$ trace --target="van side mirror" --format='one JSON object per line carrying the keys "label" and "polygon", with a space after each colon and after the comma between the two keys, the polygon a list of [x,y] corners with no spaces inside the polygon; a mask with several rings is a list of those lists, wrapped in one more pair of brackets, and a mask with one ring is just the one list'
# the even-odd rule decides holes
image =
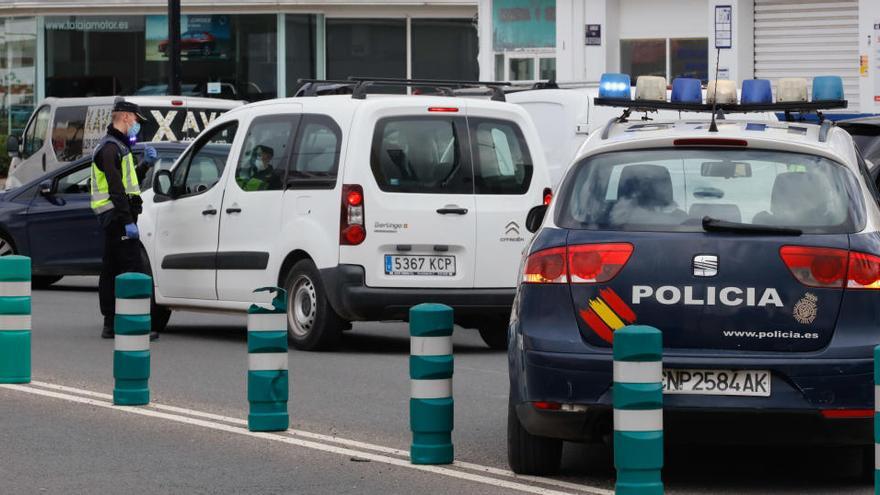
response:
{"label": "van side mirror", "polygon": [[525,224],[528,231],[534,234],[541,227],[549,205],[540,205],[535,207],[534,207],[528,212]]}
{"label": "van side mirror", "polygon": [[9,157],[20,157],[20,142],[18,136],[8,135],[6,142],[6,147],[7,153]]}
{"label": "van side mirror", "polygon": [[168,197],[173,199],[172,188],[172,178],[170,170],[159,170],[155,172],[152,182],[152,187],[155,195]]}

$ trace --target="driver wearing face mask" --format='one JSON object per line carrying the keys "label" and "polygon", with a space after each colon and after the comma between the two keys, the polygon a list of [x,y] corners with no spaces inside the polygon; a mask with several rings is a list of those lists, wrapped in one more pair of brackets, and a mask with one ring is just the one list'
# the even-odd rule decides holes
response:
{"label": "driver wearing face mask", "polygon": [[272,190],[279,189],[280,184],[276,175],[272,162],[274,155],[274,149],[265,145],[256,145],[254,149],[252,156],[249,173],[249,178],[240,182],[244,190],[248,191],[267,190]]}

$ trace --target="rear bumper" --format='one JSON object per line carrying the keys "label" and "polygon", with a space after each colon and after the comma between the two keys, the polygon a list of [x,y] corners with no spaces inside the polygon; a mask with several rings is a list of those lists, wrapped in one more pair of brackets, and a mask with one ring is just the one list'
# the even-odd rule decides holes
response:
{"label": "rear bumper", "polygon": [[452,307],[455,311],[456,321],[478,318],[509,318],[511,307],[515,293],[515,288],[489,289],[378,288],[366,287],[364,267],[357,265],[340,265],[336,267],[319,270],[331,305],[342,318],[354,321],[365,321],[387,319],[407,319],[410,307],[425,302],[441,303]]}
{"label": "rear bumper", "polygon": [[[772,371],[771,395],[767,397],[751,397],[696,395],[664,395],[665,418],[671,437],[697,441],[704,436],[711,442],[723,441],[718,436],[729,436],[729,443],[758,443],[867,444],[872,443],[870,419],[825,419],[819,412],[824,409],[874,409],[873,362],[870,358],[837,359],[795,358],[700,357],[664,355],[664,367],[706,369],[759,369]],[[511,370],[511,388],[521,422],[531,432],[538,435],[575,440],[586,440],[594,437],[598,425],[610,421],[605,417],[611,409],[612,357],[608,354],[582,354],[527,351],[519,353]],[[536,411],[524,402],[547,401],[587,406],[587,412]]]}

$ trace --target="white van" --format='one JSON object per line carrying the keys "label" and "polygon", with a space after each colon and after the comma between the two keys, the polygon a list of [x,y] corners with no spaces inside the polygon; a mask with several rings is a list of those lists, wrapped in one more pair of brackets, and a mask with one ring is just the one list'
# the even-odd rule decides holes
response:
{"label": "white van", "polygon": [[[550,199],[550,182],[542,148],[532,120],[521,107],[509,103],[440,96],[367,96],[334,95],[283,99],[256,103],[225,113],[197,138],[171,170],[157,172],[153,190],[145,193],[146,208],[138,223],[155,279],[156,302],[167,307],[222,311],[245,311],[255,298],[254,288],[278,285],[287,289],[290,340],[297,349],[330,348],[352,321],[406,319],[411,306],[427,301],[452,305],[458,324],[478,328],[488,346],[506,349],[507,326],[517,280],[520,255],[531,236],[523,226],[529,209]],[[229,154],[220,166],[215,158],[219,149]]]}
{"label": "white van", "polygon": [[[6,149],[12,158],[6,188],[14,188],[62,165],[76,160],[90,153],[99,140],[105,135],[115,96],[81,98],[47,98],[38,105],[29,119],[22,136],[9,136]],[[190,140],[221,114],[245,103],[239,101],[192,97],[164,96],[134,96],[125,98],[140,106],[144,115],[148,120],[142,126],[137,141],[173,141]]]}

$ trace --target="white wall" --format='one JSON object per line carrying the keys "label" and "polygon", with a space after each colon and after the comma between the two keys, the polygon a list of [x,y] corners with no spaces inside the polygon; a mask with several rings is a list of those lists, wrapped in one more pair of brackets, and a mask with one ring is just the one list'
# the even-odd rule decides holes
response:
{"label": "white wall", "polygon": [[860,76],[860,101],[858,107],[850,103],[849,109],[854,112],[858,111],[866,113],[880,113],[880,101],[875,101],[875,96],[880,96],[880,46],[877,42],[873,28],[874,23],[880,23],[880,1],[874,0],[859,0],[859,33],[860,37],[859,54],[868,56],[869,71],[866,77]]}
{"label": "white wall", "polygon": [[705,24],[708,29],[709,47],[709,79],[715,79],[716,60],[718,52],[715,48],[714,18],[716,5],[728,5],[732,7],[732,25],[733,29],[732,48],[721,50],[719,68],[723,71],[727,70],[728,78],[735,81],[739,87],[743,79],[750,79],[754,77],[754,0],[708,0],[706,13]]}
{"label": "white wall", "polygon": [[616,34],[622,39],[631,38],[665,38],[688,37],[707,37],[709,33],[709,27],[706,23],[708,8],[708,0],[619,0],[619,13],[615,16],[619,23]]}

